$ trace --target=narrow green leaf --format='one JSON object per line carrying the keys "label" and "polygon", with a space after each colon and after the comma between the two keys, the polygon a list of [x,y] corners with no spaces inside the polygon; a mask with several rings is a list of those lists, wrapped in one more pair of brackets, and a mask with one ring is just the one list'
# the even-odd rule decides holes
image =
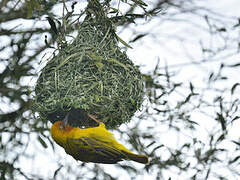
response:
{"label": "narrow green leaf", "polygon": [[231,164],[235,162],[239,159],[240,159],[240,156],[235,157],[232,161],[231,159],[229,162],[229,164]]}
{"label": "narrow green leaf", "polygon": [[217,142],[221,141],[225,139],[225,134],[223,134],[219,136],[216,142]]}
{"label": "narrow green leaf", "polygon": [[148,145],[145,147],[147,148],[151,146],[157,142],[155,141],[152,142]]}
{"label": "narrow green leaf", "polygon": [[38,140],[43,147],[46,148],[48,147],[44,140],[39,136],[38,135]]}
{"label": "narrow green leaf", "polygon": [[190,89],[193,94],[194,87],[192,83],[190,81]]}
{"label": "narrow green leaf", "polygon": [[160,145],[156,147],[155,147],[150,154],[152,155],[156,150],[164,146],[165,145]]}
{"label": "narrow green leaf", "polygon": [[235,141],[231,141],[234,143],[239,146],[240,146],[240,142]]}
{"label": "narrow green leaf", "polygon": [[240,66],[240,63],[235,63],[237,64],[228,65],[228,67],[235,67]]}
{"label": "narrow green leaf", "polygon": [[139,5],[146,6],[148,5],[141,0],[131,0],[134,2]]}
{"label": "narrow green leaf", "polygon": [[217,121],[218,119],[221,124],[222,129],[223,131],[226,130],[226,122],[222,114],[218,113],[217,114]]}
{"label": "narrow green leaf", "polygon": [[232,120],[231,123],[236,120],[240,118],[239,116],[235,116]]}
{"label": "narrow green leaf", "polygon": [[142,38],[147,35],[146,33],[144,34],[140,34],[136,36],[136,37],[129,41],[131,43],[136,41]]}
{"label": "narrow green leaf", "polygon": [[117,38],[119,42],[123,43],[122,44],[128,48],[134,49],[122,39],[118,36],[116,35]]}
{"label": "narrow green leaf", "polygon": [[236,87],[240,85],[240,83],[236,83],[232,86],[231,90],[231,94],[234,94],[234,90],[235,92]]}
{"label": "narrow green leaf", "polygon": [[63,166],[64,165],[60,165],[60,167],[55,170],[54,174],[53,178],[54,176],[54,180],[55,179],[58,173],[61,169]]}

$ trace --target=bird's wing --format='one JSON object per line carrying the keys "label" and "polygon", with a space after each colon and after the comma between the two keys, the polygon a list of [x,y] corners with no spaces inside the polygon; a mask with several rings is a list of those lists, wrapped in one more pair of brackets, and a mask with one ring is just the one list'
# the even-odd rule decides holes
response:
{"label": "bird's wing", "polygon": [[105,126],[102,122],[99,127],[95,128],[94,131],[90,131],[88,134],[91,139],[95,139],[98,142],[106,143],[107,144],[112,145],[110,144],[114,141],[116,141],[113,134],[106,129],[105,130]]}
{"label": "bird's wing", "polygon": [[75,159],[87,162],[109,163],[115,163],[122,160],[123,159],[127,158],[125,154],[122,151],[110,146],[105,144],[102,142],[97,140],[97,139],[85,137],[82,137],[77,139],[69,138],[68,137],[66,152],[74,157]]}

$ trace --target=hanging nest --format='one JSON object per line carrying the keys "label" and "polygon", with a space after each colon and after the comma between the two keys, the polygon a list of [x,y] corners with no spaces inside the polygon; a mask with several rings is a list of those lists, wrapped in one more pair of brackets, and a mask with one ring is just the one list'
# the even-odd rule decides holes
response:
{"label": "hanging nest", "polygon": [[[72,109],[84,109],[89,113],[95,115],[100,120],[105,123],[107,127],[113,128],[125,122],[128,122],[136,111],[140,108],[143,100],[143,83],[141,74],[139,70],[128,57],[125,52],[122,52],[118,46],[118,39],[112,27],[107,24],[102,24],[96,21],[90,20],[86,20],[79,26],[78,34],[75,40],[60,51],[56,56],[51,59],[43,69],[39,78],[35,90],[36,94],[34,110],[40,113],[40,118],[49,120],[53,123],[64,118],[66,112]],[[74,122],[74,126],[82,126],[83,122],[76,117]]]}

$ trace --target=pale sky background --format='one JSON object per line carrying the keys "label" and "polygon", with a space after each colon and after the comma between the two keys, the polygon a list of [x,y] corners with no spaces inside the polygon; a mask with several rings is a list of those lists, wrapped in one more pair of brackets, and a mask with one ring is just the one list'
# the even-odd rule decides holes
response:
{"label": "pale sky background", "polygon": [[[128,49],[127,53],[134,63],[141,66],[141,72],[151,72],[159,58],[161,67],[164,67],[165,64],[172,65],[186,63],[193,61],[197,61],[201,59],[201,49],[198,43],[201,41],[207,45],[209,37],[207,31],[205,32],[197,27],[193,28],[193,24],[183,23],[166,22],[160,23],[160,18],[158,17],[149,24],[145,25],[131,25],[130,29],[122,30],[120,27],[118,30],[120,37],[126,41],[130,40],[135,36],[132,32],[151,32],[151,35],[147,36],[131,45],[134,49]],[[79,163],[65,153],[63,149],[56,145],[56,152],[54,152],[49,143],[47,149],[43,149],[40,143],[36,139],[38,135],[32,134],[30,144],[26,150],[26,154],[34,156],[36,148],[38,153],[35,158],[31,160],[23,157],[19,164],[19,167],[24,167],[23,170],[31,174],[41,174],[44,178],[52,177],[54,172],[58,167],[57,163],[59,159],[62,165],[69,162],[73,167],[77,167]],[[190,114],[200,125],[198,130],[192,134],[188,134],[184,137],[177,137],[175,132],[166,132],[166,127],[161,125],[153,132],[158,137],[161,143],[170,147],[175,147],[184,142],[190,136],[195,136],[204,141],[208,136],[207,132],[211,131],[216,122],[212,121],[208,121],[208,117],[204,116],[198,112],[194,112]],[[185,66],[181,69],[177,67],[173,69],[179,73],[175,80],[181,82],[188,82],[198,83],[199,87],[206,86],[202,80],[207,77],[206,74],[210,74],[211,71],[217,71],[220,65],[219,61],[214,63],[201,64],[200,68],[196,66]],[[209,0],[205,1],[198,1],[199,4],[222,14],[229,16],[240,17],[240,13],[239,9],[240,5],[240,0]],[[127,173],[122,175],[123,171],[119,171],[114,167],[110,165],[98,165],[104,168],[109,173],[113,174],[121,180],[131,180]],[[164,180],[170,177],[174,180],[176,179],[183,180],[190,176],[192,172],[186,172],[185,176],[178,177],[174,168],[170,169],[172,170],[164,174]],[[186,15],[179,15],[174,18],[183,19],[190,16],[192,22],[196,22],[208,30],[208,28],[205,20],[196,16]],[[39,59],[40,64],[34,64],[38,72],[44,65],[47,59],[51,54],[51,50],[48,49],[41,55],[42,59]],[[239,136],[240,121],[235,121],[229,136],[233,139],[238,140]],[[233,78],[224,83],[224,86],[231,87],[239,75],[238,71],[233,72],[234,71],[223,71]],[[231,64],[240,58],[239,53],[223,61],[227,64]],[[144,165],[132,162],[125,161],[121,164],[132,165],[141,169]],[[230,179],[237,179],[223,168],[219,170]],[[137,176],[137,180],[151,179],[152,175],[144,173],[141,177]],[[177,95],[168,99],[170,103],[176,103],[177,99],[185,98]],[[37,26],[42,26],[49,27],[48,22],[44,20],[37,22]],[[36,79],[30,79],[26,78],[24,81],[27,85],[36,83]],[[149,121],[145,124],[141,124],[142,130],[145,131],[147,126],[155,125]],[[134,120],[128,124],[124,124],[120,128],[124,130],[128,126],[132,127]],[[28,21],[18,28],[30,27],[33,25]],[[119,140],[120,136],[115,132],[115,137],[127,147],[130,148],[129,144],[124,144],[123,141]],[[8,104],[4,104],[0,107],[6,111],[9,109]],[[235,153],[230,144],[226,144],[225,148],[228,147],[232,153]],[[3,46],[7,39],[0,39]],[[44,35],[42,35],[40,43],[44,43]],[[174,40],[176,36],[182,40],[181,42]],[[160,154],[164,152],[159,151],[160,156],[169,156],[166,154]],[[214,47],[220,47],[221,43],[219,40],[219,44],[215,44]],[[233,37],[237,37],[239,32],[232,34]],[[1,55],[2,57],[7,56],[8,51]],[[34,41],[30,46],[38,46]],[[215,84],[215,86],[223,87],[222,84]],[[209,94],[209,99],[213,98],[213,94]],[[6,133],[1,137],[7,139]],[[90,162],[88,167],[94,167]],[[12,26],[16,25],[16,22],[13,22]],[[184,96],[188,93],[183,91]],[[73,177],[69,176],[69,179],[74,179]],[[1,63],[0,65],[0,71],[2,70]],[[11,108],[17,105],[12,104]],[[209,109],[209,113],[214,110]],[[81,6],[85,3],[79,3]],[[185,48],[189,54],[186,54]],[[143,103],[149,103],[147,100]],[[152,36],[156,40],[154,42]],[[68,178],[63,176],[63,179]],[[152,172],[154,175],[156,172]]]}

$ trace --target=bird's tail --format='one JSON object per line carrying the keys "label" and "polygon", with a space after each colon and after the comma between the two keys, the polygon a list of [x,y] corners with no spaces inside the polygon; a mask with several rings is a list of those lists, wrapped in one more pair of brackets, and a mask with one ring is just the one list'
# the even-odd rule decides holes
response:
{"label": "bird's tail", "polygon": [[132,153],[124,152],[125,154],[129,159],[130,160],[131,160],[135,161],[139,163],[148,164],[149,162],[148,157],[144,155],[140,155]]}

